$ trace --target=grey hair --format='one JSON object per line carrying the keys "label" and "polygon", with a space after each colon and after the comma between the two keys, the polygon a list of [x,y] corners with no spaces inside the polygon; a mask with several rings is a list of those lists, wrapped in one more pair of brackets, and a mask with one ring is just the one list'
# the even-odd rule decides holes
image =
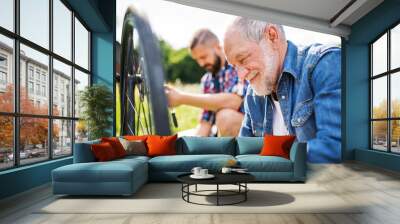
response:
{"label": "grey hair", "polygon": [[258,42],[262,40],[264,37],[264,32],[266,28],[272,25],[276,26],[278,29],[278,31],[282,38],[280,39],[285,40],[286,40],[285,33],[282,25],[274,24],[268,22],[250,19],[241,17],[237,17],[234,21],[232,25],[232,27],[238,28],[241,32],[240,33],[246,38],[250,40]]}
{"label": "grey hair", "polygon": [[192,38],[189,45],[191,51],[192,50],[198,45],[209,44],[215,43],[219,44],[219,41],[217,36],[212,32],[208,29],[201,29],[197,31]]}

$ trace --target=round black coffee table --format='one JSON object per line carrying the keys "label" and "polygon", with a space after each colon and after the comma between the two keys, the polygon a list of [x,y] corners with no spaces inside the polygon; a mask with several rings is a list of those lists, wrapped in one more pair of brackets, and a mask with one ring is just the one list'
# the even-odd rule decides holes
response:
{"label": "round black coffee table", "polygon": [[[217,205],[217,206],[238,204],[247,200],[247,193],[249,190],[246,184],[253,181],[256,179],[253,175],[246,173],[231,173],[225,174],[219,173],[213,174],[215,177],[211,179],[194,179],[190,177],[191,173],[186,174],[178,175],[177,180],[182,183],[182,199],[189,203],[203,205]],[[190,196],[216,197],[216,204],[206,204],[194,202],[190,200]],[[229,203],[221,203],[221,197],[231,197],[234,196],[241,196],[239,200]],[[216,190],[198,190],[196,185],[216,185]],[[237,190],[228,190],[220,189],[220,185],[234,185],[238,186]],[[190,191],[190,186],[194,186],[192,185],[196,186],[194,191]],[[215,192],[215,194],[205,194],[210,192]]]}

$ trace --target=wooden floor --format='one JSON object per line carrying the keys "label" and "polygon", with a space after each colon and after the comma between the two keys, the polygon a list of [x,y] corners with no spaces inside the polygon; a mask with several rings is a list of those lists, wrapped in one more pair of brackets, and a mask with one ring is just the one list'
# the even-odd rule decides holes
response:
{"label": "wooden floor", "polygon": [[213,224],[226,223],[231,224],[244,223],[248,224],[259,223],[302,223],[306,224],[319,223],[359,223],[400,224],[400,174],[386,171],[357,163],[347,163],[335,165],[311,165],[308,177],[308,183],[317,183],[350,203],[353,201],[362,202],[367,205],[363,208],[361,213],[351,214],[150,214],[39,214],[33,213],[37,208],[54,200],[49,184],[0,202],[0,223],[25,223],[29,224],[72,223],[81,223],[127,224],[131,223],[146,224],[184,224],[188,223],[199,224]]}

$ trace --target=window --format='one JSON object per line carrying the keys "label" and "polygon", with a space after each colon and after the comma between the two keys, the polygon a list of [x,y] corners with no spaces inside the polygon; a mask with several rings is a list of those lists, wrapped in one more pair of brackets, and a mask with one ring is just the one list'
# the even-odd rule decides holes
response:
{"label": "window", "polygon": [[28,70],[29,79],[32,80],[34,79],[34,71],[32,70],[34,70],[32,66],[29,66],[29,72]]}
{"label": "window", "polygon": [[[53,97],[53,114],[56,114],[55,115],[60,113],[60,106],[63,106],[65,101],[64,97],[67,96],[67,105],[66,110],[64,115],[70,117],[72,117],[72,107],[71,109],[72,101],[72,91],[69,89],[65,89],[64,85],[67,83],[72,84],[72,70],[71,66],[69,66],[59,61],[54,59],[53,62],[54,67],[53,72],[53,80],[54,78],[53,85],[54,94]],[[61,95],[60,98],[62,104],[59,104],[59,94]]]}
{"label": "window", "polygon": [[54,22],[53,30],[54,52],[63,57],[71,61],[72,35],[72,25],[71,21],[72,17],[72,12],[59,0],[53,0],[53,24]]}
{"label": "window", "polygon": [[0,70],[0,84],[2,85],[6,85],[7,83],[7,76],[6,72]]}
{"label": "window", "polygon": [[89,33],[87,30],[77,18],[75,18],[75,58],[76,64],[77,64],[86,69],[89,69]]}
{"label": "window", "polygon": [[14,18],[14,0],[1,0],[0,3],[0,26],[11,31],[15,30],[14,29],[13,16]]}
{"label": "window", "polygon": [[[91,74],[90,67],[90,32],[86,25],[76,15],[66,1],[58,0],[0,0],[0,63],[0,170],[8,169],[61,157],[72,155],[75,136],[79,135],[79,139],[87,139],[85,122],[79,122],[79,113],[74,113],[81,88],[88,86]],[[16,89],[14,79],[18,80],[19,85]],[[18,3],[19,7],[14,7],[14,2]],[[14,71],[17,65],[18,74]],[[19,90],[19,94],[15,94],[15,90]],[[79,127],[75,126],[79,123],[83,123]],[[19,57],[19,62],[13,59]],[[19,21],[16,25],[13,21]],[[14,133],[14,129],[19,131]],[[15,13],[14,9],[19,11]]]}
{"label": "window", "polygon": [[31,81],[29,81],[28,84],[28,92],[29,94],[33,94],[34,92],[34,83]]}
{"label": "window", "polygon": [[0,54],[0,90],[1,92],[5,92],[6,91],[7,79],[7,62],[7,56],[3,54]]}
{"label": "window", "polygon": [[42,85],[42,91],[41,92],[42,96],[46,97],[46,86]]}
{"label": "window", "polygon": [[40,95],[40,84],[36,84],[36,95]]}
{"label": "window", "polygon": [[49,48],[49,13],[44,13],[49,11],[49,0],[34,0],[36,1],[28,0],[20,0],[20,32],[22,36],[39,45],[47,49]]}
{"label": "window", "polygon": [[371,149],[395,153],[400,153],[400,92],[398,86],[400,86],[400,24],[387,31],[370,45],[371,59],[371,113]]}
{"label": "window", "polygon": [[[0,112],[7,112],[9,113],[14,111],[14,73],[12,64],[13,62],[12,57],[13,59],[14,44],[12,39],[5,36],[0,33]],[[4,2],[0,0],[0,7],[1,7]],[[3,8],[0,8],[0,13],[2,13]],[[0,21],[3,17],[0,14]],[[1,159],[0,162],[1,165]],[[1,140],[1,135],[0,138]]]}

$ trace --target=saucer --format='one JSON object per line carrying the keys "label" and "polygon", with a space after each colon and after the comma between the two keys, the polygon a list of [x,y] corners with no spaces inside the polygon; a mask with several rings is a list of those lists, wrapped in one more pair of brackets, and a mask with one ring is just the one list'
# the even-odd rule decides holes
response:
{"label": "saucer", "polygon": [[190,174],[190,178],[197,179],[210,179],[215,177],[215,176],[211,174],[203,175],[196,175],[192,174],[191,176]]}

